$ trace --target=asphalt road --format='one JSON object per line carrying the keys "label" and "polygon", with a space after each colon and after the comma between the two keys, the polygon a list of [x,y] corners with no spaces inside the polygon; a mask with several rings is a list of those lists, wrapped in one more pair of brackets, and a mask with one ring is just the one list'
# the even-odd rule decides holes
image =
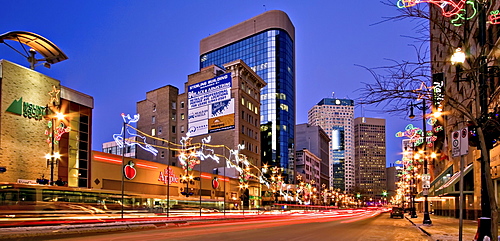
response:
{"label": "asphalt road", "polygon": [[109,240],[131,241],[144,240],[180,240],[185,241],[198,240],[229,240],[233,241],[244,240],[266,240],[275,241],[284,240],[289,241],[298,240],[302,241],[313,240],[378,240],[396,240],[401,241],[408,240],[415,241],[431,239],[417,228],[405,219],[391,219],[388,213],[376,214],[368,214],[349,216],[342,216],[330,214],[323,214],[307,213],[305,214],[295,214],[287,216],[259,218],[252,218],[241,220],[221,221],[203,224],[161,228],[138,231],[117,232],[98,234],[83,234],[67,236],[63,238],[51,239],[44,238],[43,240],[70,240],[75,241],[82,240],[90,240],[94,241]]}

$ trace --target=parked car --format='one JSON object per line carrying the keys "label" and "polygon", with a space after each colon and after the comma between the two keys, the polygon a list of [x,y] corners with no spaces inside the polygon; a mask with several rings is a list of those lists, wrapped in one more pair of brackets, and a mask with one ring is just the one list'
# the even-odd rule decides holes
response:
{"label": "parked car", "polygon": [[405,217],[404,216],[404,213],[402,208],[397,207],[393,207],[391,211],[390,212],[390,218],[392,218],[398,216],[401,218]]}

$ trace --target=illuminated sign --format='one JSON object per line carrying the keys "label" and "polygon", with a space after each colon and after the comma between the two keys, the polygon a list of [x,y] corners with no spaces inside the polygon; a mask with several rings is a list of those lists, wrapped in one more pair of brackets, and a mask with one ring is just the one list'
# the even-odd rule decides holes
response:
{"label": "illuminated sign", "polygon": [[217,189],[220,185],[217,177],[214,177],[212,181],[212,185],[213,189]]}
{"label": "illuminated sign", "polygon": [[444,77],[443,73],[435,73],[437,74],[433,74],[433,79],[432,77],[433,85],[433,89],[432,87],[433,93],[433,102],[434,108],[441,110],[442,108],[442,103],[444,100]]}
{"label": "illuminated sign", "polygon": [[234,99],[231,98],[231,93],[232,83],[231,72],[223,75],[194,84],[188,86],[188,135],[192,137],[196,136],[230,129],[234,129]]}
{"label": "illuminated sign", "polygon": [[124,166],[123,171],[124,177],[128,179],[128,180],[132,180],[136,176],[137,172],[134,166],[135,165],[134,162],[130,161],[129,161],[127,165]]}
{"label": "illuminated sign", "polygon": [[46,111],[47,107],[40,106],[26,102],[23,102],[22,97],[18,100],[14,100],[7,109],[6,111],[9,112],[16,114],[21,115],[27,118],[32,118],[36,120],[41,120],[46,113]]}
{"label": "illuminated sign", "polygon": [[169,168],[165,168],[163,172],[161,170],[159,174],[158,181],[164,182],[162,183],[166,184],[179,183],[179,176],[178,178],[171,167],[167,167]]}

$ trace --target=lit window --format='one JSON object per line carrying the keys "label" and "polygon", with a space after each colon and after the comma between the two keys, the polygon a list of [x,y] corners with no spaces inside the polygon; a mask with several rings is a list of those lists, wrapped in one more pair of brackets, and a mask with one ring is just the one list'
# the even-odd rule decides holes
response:
{"label": "lit window", "polygon": [[153,128],[151,130],[151,135],[154,136],[156,135],[156,130],[157,129]]}

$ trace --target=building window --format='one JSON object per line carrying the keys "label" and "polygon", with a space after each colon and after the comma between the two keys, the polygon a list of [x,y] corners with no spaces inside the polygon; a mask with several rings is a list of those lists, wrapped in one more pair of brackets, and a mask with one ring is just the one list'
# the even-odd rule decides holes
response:
{"label": "building window", "polygon": [[153,107],[153,112],[156,112],[156,104],[154,104]]}
{"label": "building window", "polygon": [[184,109],[184,102],[180,102],[180,108],[183,109]]}
{"label": "building window", "polygon": [[158,134],[162,134],[162,127],[158,127]]}
{"label": "building window", "polygon": [[152,116],[152,124],[155,124],[156,118],[155,116]]}
{"label": "building window", "polygon": [[180,129],[181,133],[184,133],[184,126],[181,126]]}
{"label": "building window", "polygon": [[176,133],[176,126],[172,126],[172,133]]}
{"label": "building window", "polygon": [[171,108],[174,109],[176,109],[176,102],[172,102],[171,104]]}
{"label": "building window", "polygon": [[184,113],[181,113],[181,120],[184,120],[185,118],[185,117]]}
{"label": "building window", "polygon": [[156,130],[157,129],[153,128],[151,130],[151,135],[154,136],[156,135]]}

